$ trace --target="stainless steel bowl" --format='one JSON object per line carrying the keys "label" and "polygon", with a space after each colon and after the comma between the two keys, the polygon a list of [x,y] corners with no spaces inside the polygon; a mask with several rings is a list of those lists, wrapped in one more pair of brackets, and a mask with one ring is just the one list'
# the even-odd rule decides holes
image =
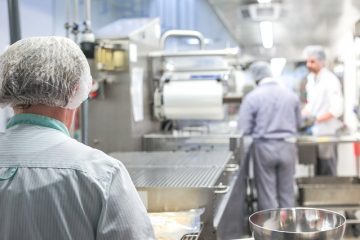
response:
{"label": "stainless steel bowl", "polygon": [[266,210],[254,213],[249,218],[250,225],[253,232],[254,239],[257,240],[341,240],[344,234],[346,221],[345,217],[335,212],[321,209],[307,208],[285,208],[279,209]]}

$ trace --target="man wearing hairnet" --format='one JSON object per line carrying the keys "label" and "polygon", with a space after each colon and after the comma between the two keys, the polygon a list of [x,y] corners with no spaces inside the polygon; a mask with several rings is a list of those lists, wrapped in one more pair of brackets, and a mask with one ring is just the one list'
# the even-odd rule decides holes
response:
{"label": "man wearing hairnet", "polygon": [[153,230],[145,209],[127,172],[122,163],[97,150],[82,144],[71,138],[68,130],[73,122],[76,110],[89,94],[92,82],[89,66],[84,55],[76,44],[68,39],[60,37],[35,37],[21,40],[12,45],[0,58],[0,102],[3,106],[8,105],[13,107],[15,116],[8,121],[6,133],[0,134],[0,210],[1,216],[0,233],[1,239],[28,239],[32,240],[45,239],[59,240],[68,239],[127,239],[154,239]]}
{"label": "man wearing hairnet", "polygon": [[258,86],[246,96],[240,108],[238,122],[238,127],[246,135],[252,136],[253,142],[249,152],[254,164],[254,178],[258,196],[258,206],[259,210],[283,207],[291,207],[295,205],[294,190],[294,177],[295,165],[297,158],[297,149],[294,139],[301,122],[300,106],[298,97],[292,92],[284,87],[279,85],[272,77],[270,65],[266,62],[255,62],[249,68],[250,75],[255,81]]}
{"label": "man wearing hairnet", "polygon": [[[312,128],[312,134],[316,136],[329,135],[334,135],[338,129],[342,128],[342,123],[338,118],[342,115],[343,109],[343,98],[339,79],[325,67],[326,56],[324,49],[320,46],[308,46],[304,51],[307,62],[307,67],[310,72],[306,86],[307,98],[307,103],[303,109],[302,114],[304,118],[313,118],[315,122]],[[317,175],[336,175],[337,164],[335,146],[332,144],[322,144],[318,146],[318,154],[315,169]]]}

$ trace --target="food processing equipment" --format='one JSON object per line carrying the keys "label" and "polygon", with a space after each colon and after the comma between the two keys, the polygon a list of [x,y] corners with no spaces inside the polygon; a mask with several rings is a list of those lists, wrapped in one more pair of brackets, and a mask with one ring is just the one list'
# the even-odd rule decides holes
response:
{"label": "food processing equipment", "polygon": [[205,152],[199,151],[194,152],[142,152],[120,153],[112,153],[111,155],[122,162],[126,167],[129,172],[130,176],[141,196],[145,205],[149,212],[166,212],[187,211],[193,209],[206,209],[201,216],[203,227],[198,239],[217,239],[222,227],[226,224],[224,220],[225,209],[235,185],[236,176],[239,170],[238,165],[233,162],[232,152],[228,151]]}

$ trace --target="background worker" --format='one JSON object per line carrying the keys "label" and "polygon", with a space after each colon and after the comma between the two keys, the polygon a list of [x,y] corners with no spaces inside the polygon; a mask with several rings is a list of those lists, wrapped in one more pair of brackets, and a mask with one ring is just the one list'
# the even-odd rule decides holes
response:
{"label": "background worker", "polygon": [[297,148],[294,139],[301,122],[300,106],[298,97],[292,92],[286,88],[280,85],[272,78],[272,74],[270,66],[267,62],[255,62],[249,68],[250,76],[255,80],[257,87],[246,96],[240,108],[238,122],[238,127],[244,134],[253,137],[253,142],[249,153],[254,163],[254,177],[258,198],[258,206],[259,210],[283,207],[293,207],[295,203],[294,184],[295,164],[297,160]]}
{"label": "background worker", "polygon": [[[314,124],[311,131],[314,136],[335,135],[337,130],[341,128],[343,124],[339,119],[343,112],[343,98],[340,81],[336,76],[325,67],[326,59],[326,55],[324,49],[320,46],[308,46],[304,51],[306,58],[306,65],[310,72],[306,86],[307,102],[302,111],[303,118],[314,118]],[[317,151],[317,157],[315,169],[316,175],[330,175],[335,176],[337,167],[336,146],[333,144],[319,144]]]}

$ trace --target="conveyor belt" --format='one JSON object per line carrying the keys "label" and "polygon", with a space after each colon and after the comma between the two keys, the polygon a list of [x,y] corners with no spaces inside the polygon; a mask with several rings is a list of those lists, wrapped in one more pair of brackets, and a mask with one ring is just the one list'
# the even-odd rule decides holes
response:
{"label": "conveyor belt", "polygon": [[192,152],[141,152],[119,153],[111,153],[110,155],[119,160],[127,167],[163,167],[161,168],[169,167],[173,168],[174,167],[222,167],[228,162],[232,155],[231,151],[217,151],[205,152],[196,151]]}
{"label": "conveyor belt", "polygon": [[214,187],[219,178],[223,172],[226,164],[230,161],[232,154],[230,151],[221,151],[217,152],[143,152],[121,153],[112,153],[111,155],[124,163],[134,183],[137,188],[172,187],[195,188],[209,188]]}
{"label": "conveyor belt", "polygon": [[184,168],[186,167],[178,168],[158,168],[148,169],[132,168],[131,166],[128,170],[131,177],[136,187],[150,188],[151,187],[176,187],[199,188],[204,188],[213,187],[224,169],[218,167],[210,168]]}

